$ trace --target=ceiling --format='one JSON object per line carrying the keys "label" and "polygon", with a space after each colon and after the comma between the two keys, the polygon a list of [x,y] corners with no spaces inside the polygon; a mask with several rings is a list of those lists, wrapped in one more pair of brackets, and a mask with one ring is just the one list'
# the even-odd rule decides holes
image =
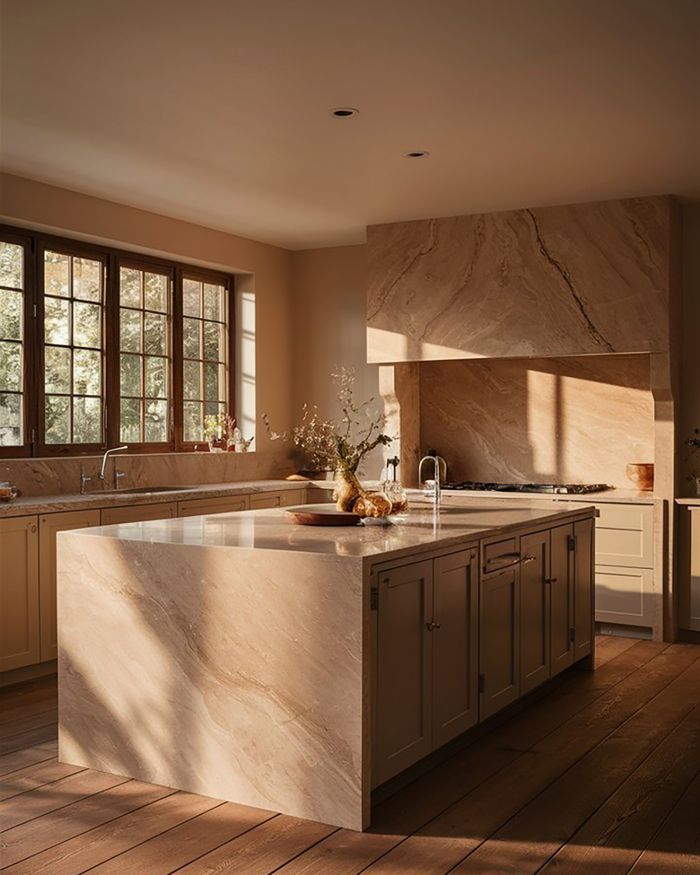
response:
{"label": "ceiling", "polygon": [[[2,161],[6,171],[294,249],[362,242],[369,223],[668,192],[700,199],[700,2],[691,0],[259,0],[2,0]],[[330,107],[358,106],[360,115],[342,121],[329,116]],[[430,150],[430,157],[418,160],[401,157],[410,149]]]}

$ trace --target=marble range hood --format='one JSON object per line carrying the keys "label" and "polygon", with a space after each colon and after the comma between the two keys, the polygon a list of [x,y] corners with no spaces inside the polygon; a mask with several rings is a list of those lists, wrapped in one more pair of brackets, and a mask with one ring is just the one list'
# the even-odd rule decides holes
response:
{"label": "marble range hood", "polygon": [[476,358],[539,357],[621,353],[667,352],[670,348],[672,287],[674,276],[677,206],[670,195],[422,220],[368,227],[367,361],[377,363]]}

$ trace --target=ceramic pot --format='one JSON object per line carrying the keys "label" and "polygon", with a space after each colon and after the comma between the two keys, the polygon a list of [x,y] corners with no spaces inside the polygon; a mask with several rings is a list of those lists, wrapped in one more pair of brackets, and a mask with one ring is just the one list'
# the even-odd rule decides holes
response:
{"label": "ceramic pot", "polygon": [[654,463],[631,463],[626,466],[626,477],[641,491],[652,491],[654,483]]}

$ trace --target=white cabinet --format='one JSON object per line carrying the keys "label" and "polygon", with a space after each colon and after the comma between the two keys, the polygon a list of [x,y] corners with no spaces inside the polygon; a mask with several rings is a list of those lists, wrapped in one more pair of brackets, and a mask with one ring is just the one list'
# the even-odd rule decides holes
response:
{"label": "white cabinet", "polygon": [[633,502],[595,502],[595,496],[567,496],[566,500],[595,505],[598,513],[596,525],[595,576],[596,598],[595,621],[602,623],[650,628],[660,635],[659,625],[661,612],[654,599],[662,599],[658,590],[656,566],[663,558],[655,556],[655,507],[650,497],[649,503]]}

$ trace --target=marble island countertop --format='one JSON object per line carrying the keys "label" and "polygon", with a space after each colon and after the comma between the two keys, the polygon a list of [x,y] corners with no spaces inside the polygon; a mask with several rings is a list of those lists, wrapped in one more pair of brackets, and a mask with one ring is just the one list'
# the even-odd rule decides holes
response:
{"label": "marble island countertop", "polygon": [[553,519],[565,521],[593,510],[592,506],[579,503],[541,502],[529,505],[521,501],[507,507],[502,500],[477,499],[445,495],[440,512],[436,515],[433,506],[412,497],[408,512],[394,518],[386,525],[373,524],[342,527],[305,526],[293,523],[284,508],[111,525],[83,530],[82,534],[91,537],[151,543],[269,551],[281,551],[362,558],[381,556],[394,558],[404,553],[415,553],[495,535],[499,532],[540,523],[547,526]]}
{"label": "marble island countertop", "polygon": [[127,486],[121,490],[110,490],[71,494],[19,497],[8,502],[0,504],[0,518],[129,505],[141,505],[194,499],[222,497],[285,489],[305,489],[310,481],[302,480],[267,479],[235,482],[201,484],[192,486],[176,485],[166,490],[162,487],[155,487],[153,492],[130,492]]}

